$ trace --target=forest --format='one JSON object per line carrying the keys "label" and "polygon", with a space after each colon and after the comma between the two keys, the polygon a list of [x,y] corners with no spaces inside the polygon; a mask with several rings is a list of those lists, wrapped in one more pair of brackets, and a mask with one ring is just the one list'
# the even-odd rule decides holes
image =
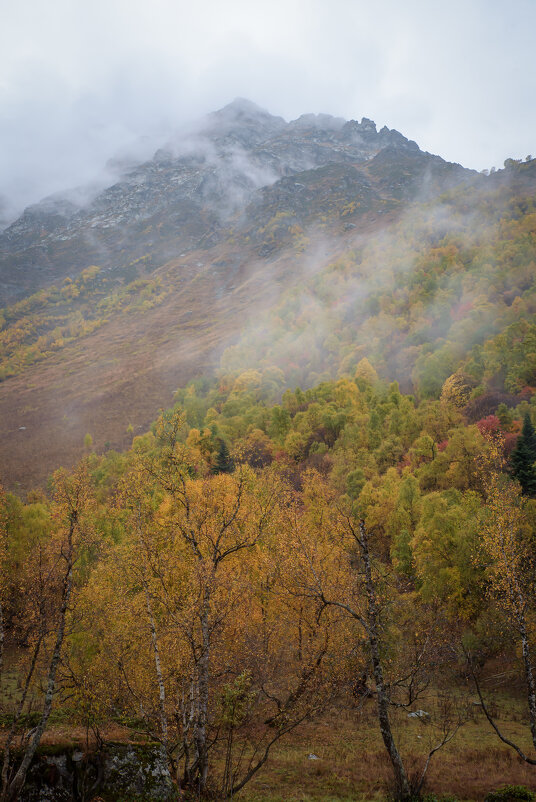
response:
{"label": "forest", "polygon": [[[4,799],[14,799],[41,738],[55,716],[83,725],[98,741],[110,720],[144,734],[164,749],[178,787],[195,797],[231,798],[265,765],[275,744],[305,721],[339,705],[377,708],[377,719],[399,799],[420,796],[431,758],[464,725],[475,696],[499,738],[531,765],[536,729],[535,681],[532,673],[536,438],[528,400],[469,425],[463,421],[457,381],[446,382],[442,399],[417,401],[380,380],[364,358],[353,377],[283,394],[282,404],[269,406],[257,398],[263,377],[244,374],[236,379],[218,413],[210,406],[200,429],[186,422],[199,408],[194,393],[186,391],[184,404],[166,413],[123,454],[86,454],[73,472],[57,471],[47,493],[35,491],[25,502],[8,493],[2,499],[2,667],[5,696]],[[416,774],[398,747],[391,711],[424,712],[431,719],[425,734],[430,743]],[[490,666],[507,668],[511,693],[524,700],[523,729],[497,718],[497,706],[485,683]],[[21,756],[20,733],[35,725]]]}
{"label": "forest", "polygon": [[[111,737],[156,745],[164,757],[177,799],[288,799],[479,799],[509,778],[515,788],[499,798],[533,798],[517,781],[536,789],[535,565],[536,497],[536,214],[533,199],[505,198],[504,191],[482,195],[471,187],[445,195],[440,209],[423,204],[419,217],[403,217],[395,232],[346,251],[303,284],[285,289],[266,313],[223,353],[217,375],[196,379],[176,391],[174,404],[123,452],[94,450],[89,432],[73,470],[57,469],[46,487],[21,496],[2,491],[0,510],[0,657],[3,749],[0,799],[19,799],[31,765],[43,744],[61,741],[62,725],[86,734],[86,748],[101,749]],[[7,376],[22,370],[25,360],[42,358],[36,350],[62,347],[64,337],[84,336],[83,326],[99,325],[97,314],[51,327],[66,295],[97,296],[103,314],[114,304],[153,303],[166,286],[136,284],[105,302],[96,266],[78,280],[5,310],[1,345]],[[352,733],[347,763],[375,761],[326,794],[318,785],[294,796],[261,785],[287,743],[298,743],[302,733],[322,733],[328,728]],[[484,776],[474,777],[468,767],[483,760],[486,749],[493,756]],[[326,786],[321,755],[311,754],[311,763]]]}

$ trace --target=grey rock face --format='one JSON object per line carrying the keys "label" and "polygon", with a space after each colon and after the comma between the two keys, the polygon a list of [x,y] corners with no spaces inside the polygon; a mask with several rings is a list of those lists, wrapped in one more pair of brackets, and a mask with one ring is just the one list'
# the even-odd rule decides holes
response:
{"label": "grey rock face", "polygon": [[123,173],[121,179],[84,205],[71,199],[82,197],[83,193],[48,198],[26,209],[22,216],[0,235],[0,304],[9,302],[94,264],[111,271],[122,269],[150,252],[153,268],[186,251],[203,246],[209,237],[212,244],[223,236],[232,218],[242,214],[249,204],[258,205],[265,190],[305,171],[318,170],[332,164],[355,166],[369,161],[386,149],[395,149],[401,154],[422,154],[417,145],[398,132],[385,127],[377,132],[375,123],[366,118],[348,121],[323,114],[307,114],[289,123],[244,99],[237,99],[179,134],[149,160]]}
{"label": "grey rock face", "polygon": [[128,744],[109,744],[104,752],[85,755],[76,749],[66,749],[64,753],[52,755],[42,754],[36,757],[27,775],[27,780],[20,797],[21,802],[76,802],[83,799],[90,799],[99,794],[104,794],[107,799],[120,798],[135,802],[169,802],[176,799],[176,791],[171,780],[165,756],[159,746],[135,746]]}

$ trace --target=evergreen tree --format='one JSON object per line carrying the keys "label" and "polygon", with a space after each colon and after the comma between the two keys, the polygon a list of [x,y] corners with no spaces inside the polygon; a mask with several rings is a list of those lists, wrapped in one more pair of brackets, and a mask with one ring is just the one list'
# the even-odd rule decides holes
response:
{"label": "evergreen tree", "polygon": [[234,464],[229,452],[226,442],[221,438],[219,440],[219,447],[214,467],[214,473],[231,473],[233,470]]}
{"label": "evergreen tree", "polygon": [[536,496],[536,433],[528,413],[526,413],[521,434],[518,440],[515,448],[511,456],[511,461],[512,475],[520,482],[523,494],[528,495],[532,497]]}

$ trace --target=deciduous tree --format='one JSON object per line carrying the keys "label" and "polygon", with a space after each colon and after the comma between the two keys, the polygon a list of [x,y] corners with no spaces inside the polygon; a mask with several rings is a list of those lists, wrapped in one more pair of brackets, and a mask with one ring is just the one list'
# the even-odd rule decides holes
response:
{"label": "deciduous tree", "polygon": [[[536,683],[533,660],[534,648],[531,623],[535,586],[534,558],[526,509],[527,502],[523,499],[520,486],[512,481],[504,471],[505,467],[501,437],[491,440],[488,454],[482,459],[481,464],[486,492],[486,512],[480,528],[482,553],[488,564],[489,593],[515,632],[521,648],[530,729],[533,746],[536,751]],[[536,758],[530,756],[519,744],[505,735],[485,700],[474,665],[470,662],[476,687],[484,713],[500,740],[515,750],[523,761],[536,766]]]}
{"label": "deciduous tree", "polygon": [[[89,535],[87,513],[92,503],[92,490],[86,461],[82,461],[72,474],[60,469],[54,476],[54,492],[52,510],[54,526],[50,540],[37,543],[34,552],[28,555],[25,573],[31,585],[22,614],[29,638],[31,652],[20,697],[13,714],[13,723],[5,741],[2,770],[2,802],[13,802],[18,796],[24,784],[27,772],[47,726],[57,688],[56,682],[66,634],[67,620],[73,604],[73,597],[77,589],[79,561]],[[18,765],[12,763],[11,747],[35,681],[39,665],[42,660],[44,667],[43,685],[44,689],[40,718],[28,741]]]}

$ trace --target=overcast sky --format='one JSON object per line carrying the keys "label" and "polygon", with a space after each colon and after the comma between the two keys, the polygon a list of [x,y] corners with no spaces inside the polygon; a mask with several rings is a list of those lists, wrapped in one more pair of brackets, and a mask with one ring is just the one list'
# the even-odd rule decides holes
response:
{"label": "overcast sky", "polygon": [[290,120],[305,112],[326,112],[347,118],[369,117],[412,138],[424,149],[477,169],[502,165],[505,158],[536,154],[536,57],[535,52],[536,0],[311,0],[16,0],[0,0],[0,194],[4,199],[4,215],[10,215],[47,194],[89,181],[100,173],[108,158],[124,151],[143,153],[175,126],[226,104],[236,96],[245,97]]}

